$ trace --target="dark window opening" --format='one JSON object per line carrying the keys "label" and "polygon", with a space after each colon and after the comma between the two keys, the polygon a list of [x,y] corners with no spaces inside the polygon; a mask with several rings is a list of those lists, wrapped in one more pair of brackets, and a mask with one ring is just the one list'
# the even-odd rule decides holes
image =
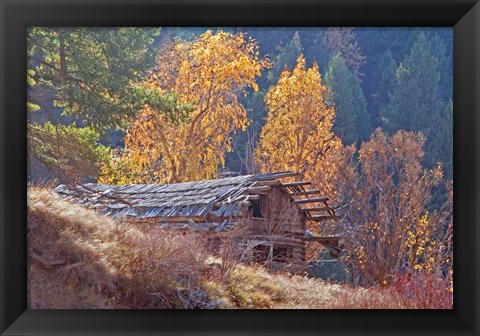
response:
{"label": "dark window opening", "polygon": [[252,217],[260,218],[264,218],[262,211],[262,202],[261,198],[260,200],[255,200],[251,201]]}

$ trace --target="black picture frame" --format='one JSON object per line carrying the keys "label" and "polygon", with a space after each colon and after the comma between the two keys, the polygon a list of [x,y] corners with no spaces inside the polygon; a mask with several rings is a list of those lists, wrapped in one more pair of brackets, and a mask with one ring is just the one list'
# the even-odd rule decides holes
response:
{"label": "black picture frame", "polygon": [[[147,334],[170,335],[310,335],[318,334],[353,335],[391,334],[400,335],[479,335],[479,204],[479,185],[480,15],[479,1],[465,0],[334,0],[322,1],[266,0],[220,1],[212,0],[142,1],[126,0],[112,1],[0,0],[1,49],[1,81],[0,148],[1,152],[0,199],[1,226],[0,331],[3,335],[138,335]],[[198,311],[28,310],[26,295],[26,111],[26,29],[31,26],[362,26],[380,27],[418,26],[422,27],[443,26],[454,27],[454,310],[350,310]]]}

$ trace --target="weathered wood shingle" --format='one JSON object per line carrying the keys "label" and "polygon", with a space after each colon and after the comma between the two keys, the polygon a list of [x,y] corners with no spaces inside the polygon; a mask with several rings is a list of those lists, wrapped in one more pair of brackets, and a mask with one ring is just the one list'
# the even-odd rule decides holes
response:
{"label": "weathered wood shingle", "polygon": [[88,184],[71,187],[62,184],[55,189],[60,195],[70,198],[89,207],[96,208],[106,214],[114,216],[124,215],[137,218],[160,217],[164,218],[180,216],[185,217],[204,217],[215,208],[215,217],[225,217],[237,214],[241,209],[241,202],[246,201],[248,197],[248,190],[256,185],[257,179],[255,175],[240,176],[201,181],[159,185],[151,184],[112,185]]}

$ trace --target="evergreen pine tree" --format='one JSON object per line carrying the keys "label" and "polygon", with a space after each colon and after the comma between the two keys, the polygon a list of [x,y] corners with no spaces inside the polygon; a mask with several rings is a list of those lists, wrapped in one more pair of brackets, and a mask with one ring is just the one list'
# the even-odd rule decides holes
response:
{"label": "evergreen pine tree", "polygon": [[324,43],[325,39],[325,34],[328,29],[324,27],[320,28],[305,27],[298,30],[302,43],[302,50],[307,62],[307,66],[311,66],[315,62],[318,64],[320,73],[325,73],[328,69],[328,62],[330,57],[329,52]]}
{"label": "evergreen pine tree", "polygon": [[344,144],[360,143],[369,138],[371,131],[371,124],[369,115],[367,111],[366,103],[364,95],[356,76],[349,70],[341,56],[337,54],[331,59],[326,77],[326,84],[331,87],[336,111],[336,116],[333,128],[335,134],[341,137]]}
{"label": "evergreen pine tree", "polygon": [[411,131],[422,131],[426,137],[424,163],[427,167],[433,167],[440,159],[440,152],[438,138],[438,128],[441,123],[444,105],[440,93],[440,84],[441,76],[439,68],[439,61],[434,52],[432,45],[424,33],[420,32],[409,54],[397,69],[395,88],[389,105],[381,109],[382,120],[386,130],[393,133],[400,129]]}
{"label": "evergreen pine tree", "polygon": [[391,133],[401,129],[409,131],[422,131],[429,137],[433,126],[437,125],[442,107],[439,94],[439,84],[440,80],[439,65],[438,59],[434,56],[431,46],[424,33],[419,33],[418,37],[405,61],[401,63],[396,72],[396,83],[389,105],[381,109],[384,128]]}
{"label": "evergreen pine tree", "polygon": [[289,43],[284,46],[281,46],[277,48],[279,52],[272,60],[272,66],[268,72],[267,77],[270,85],[275,84],[283,71],[287,69],[291,70],[295,66],[297,59],[302,52],[302,46],[299,33],[296,31],[293,36]]}
{"label": "evergreen pine tree", "polygon": [[439,120],[438,126],[432,136],[431,148],[425,149],[432,151],[432,161],[430,165],[435,164],[438,160],[442,163],[444,170],[445,177],[448,179],[453,179],[453,101],[449,100],[445,106],[443,114]]}
{"label": "evergreen pine tree", "polygon": [[[432,51],[435,56],[438,59],[439,63],[440,80],[439,84],[440,86],[439,93],[443,101],[446,102],[453,96],[453,71],[452,52],[453,44],[451,39],[452,35],[452,31],[446,32],[441,35],[448,35],[443,38],[437,32],[431,37],[430,42],[432,46]],[[446,41],[450,42],[448,48]]]}
{"label": "evergreen pine tree", "polygon": [[380,59],[377,67],[378,81],[374,83],[373,93],[371,95],[371,102],[370,109],[371,113],[372,125],[375,128],[381,126],[381,120],[379,113],[380,108],[388,105],[393,91],[395,87],[397,65],[389,48],[387,49]]}

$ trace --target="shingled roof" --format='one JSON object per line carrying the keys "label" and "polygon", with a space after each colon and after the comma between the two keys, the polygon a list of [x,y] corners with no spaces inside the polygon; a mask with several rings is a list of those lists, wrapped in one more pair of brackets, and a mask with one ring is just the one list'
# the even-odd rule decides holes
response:
{"label": "shingled roof", "polygon": [[74,186],[60,185],[54,189],[58,194],[114,217],[121,215],[129,217],[142,218],[159,217],[163,218],[176,217],[205,217],[214,210],[214,217],[224,217],[233,216],[239,213],[247,202],[259,197],[253,193],[267,183],[282,185],[277,179],[296,175],[292,171],[266,174],[247,175],[209,180],[169,184],[135,184],[123,185],[87,184]]}

